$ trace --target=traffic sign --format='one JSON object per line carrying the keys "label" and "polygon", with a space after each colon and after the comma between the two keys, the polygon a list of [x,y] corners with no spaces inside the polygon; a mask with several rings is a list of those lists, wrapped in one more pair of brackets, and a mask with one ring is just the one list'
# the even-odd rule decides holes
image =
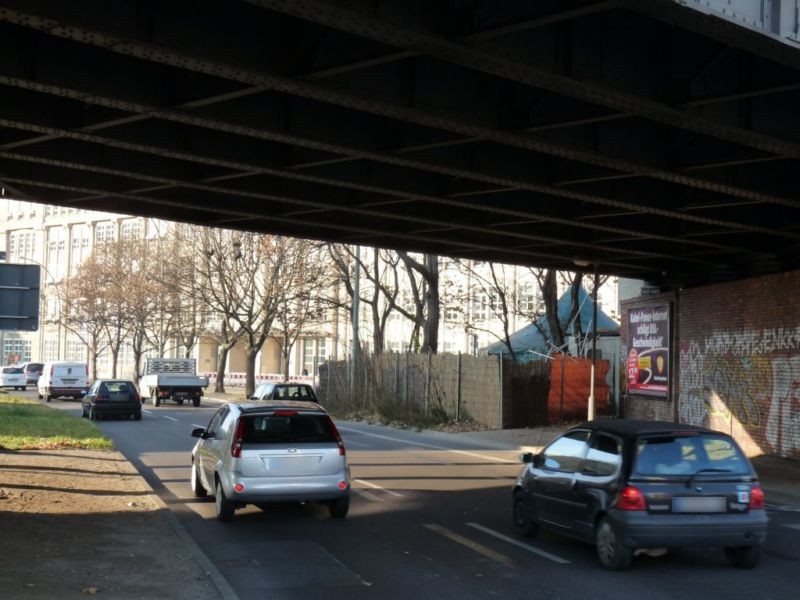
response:
{"label": "traffic sign", "polygon": [[37,265],[1,263],[0,268],[0,330],[34,331],[38,329],[40,298],[40,267]]}

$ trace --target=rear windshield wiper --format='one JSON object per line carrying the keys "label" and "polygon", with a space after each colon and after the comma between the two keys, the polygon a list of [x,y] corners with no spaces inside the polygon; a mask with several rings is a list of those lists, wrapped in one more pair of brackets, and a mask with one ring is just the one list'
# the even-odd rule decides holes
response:
{"label": "rear windshield wiper", "polygon": [[697,471],[691,476],[687,482],[686,487],[690,488],[694,480],[699,474],[704,473],[730,473],[731,471],[730,469],[712,468],[702,468]]}

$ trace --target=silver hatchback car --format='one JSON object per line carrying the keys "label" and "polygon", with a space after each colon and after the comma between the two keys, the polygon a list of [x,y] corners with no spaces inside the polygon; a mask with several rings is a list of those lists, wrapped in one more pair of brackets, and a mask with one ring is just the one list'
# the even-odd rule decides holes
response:
{"label": "silver hatchback car", "polygon": [[231,403],[219,409],[212,418],[207,428],[193,429],[191,436],[199,438],[192,452],[191,487],[196,497],[204,497],[209,493],[215,493],[217,519],[223,522],[233,519],[235,509],[250,504],[315,501],[327,503],[331,517],[344,518],[349,510],[350,476],[344,443],[331,417],[321,406],[311,401],[285,401]]}

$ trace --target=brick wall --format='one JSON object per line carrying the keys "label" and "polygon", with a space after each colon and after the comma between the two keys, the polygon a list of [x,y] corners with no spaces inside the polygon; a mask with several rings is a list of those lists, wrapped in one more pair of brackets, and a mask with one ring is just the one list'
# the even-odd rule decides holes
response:
{"label": "brick wall", "polygon": [[675,299],[675,332],[673,350],[673,383],[672,400],[677,404],[637,399],[631,400],[628,416],[670,418],[670,407],[678,420],[732,433],[750,455],[767,454],[800,458],[800,299],[800,271],[681,291]]}

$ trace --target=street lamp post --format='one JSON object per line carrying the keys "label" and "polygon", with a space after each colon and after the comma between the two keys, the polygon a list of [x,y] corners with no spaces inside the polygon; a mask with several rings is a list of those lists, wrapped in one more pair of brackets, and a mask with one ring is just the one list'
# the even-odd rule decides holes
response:
{"label": "street lamp post", "polygon": [[597,304],[598,282],[598,265],[594,262],[593,292],[592,290],[593,313],[592,324],[592,354],[591,369],[590,392],[588,402],[588,407],[587,416],[588,420],[594,420],[595,416],[595,384],[597,341]]}
{"label": "street lamp post", "polygon": [[596,357],[597,347],[596,343],[597,337],[597,301],[599,274],[598,271],[598,262],[596,261],[579,258],[574,258],[573,261],[575,265],[582,267],[593,265],[593,279],[592,302],[593,315],[592,320],[592,353],[590,373],[590,386],[589,395],[587,403],[587,420],[594,420],[596,415],[595,390]]}

